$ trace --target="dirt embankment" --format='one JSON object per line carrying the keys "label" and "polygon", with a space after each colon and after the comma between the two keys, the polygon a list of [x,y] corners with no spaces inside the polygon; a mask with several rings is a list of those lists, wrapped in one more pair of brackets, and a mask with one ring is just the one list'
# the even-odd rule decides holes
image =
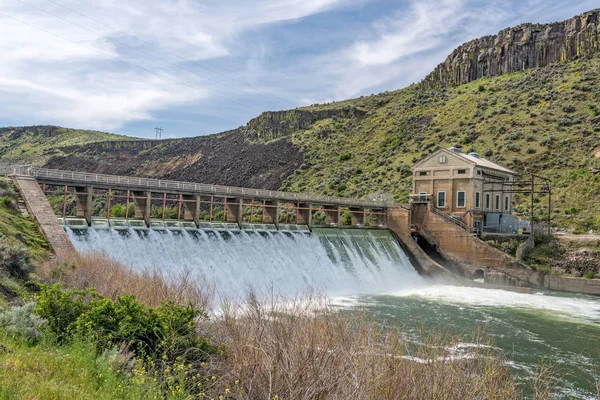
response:
{"label": "dirt embankment", "polygon": [[249,143],[237,129],[220,135],[175,140],[130,142],[122,141],[98,143],[61,149],[68,155],[52,157],[44,167],[51,168],[111,174],[136,176],[266,189],[278,189],[284,180],[294,172],[303,162],[304,157],[299,148],[284,138],[264,144]]}

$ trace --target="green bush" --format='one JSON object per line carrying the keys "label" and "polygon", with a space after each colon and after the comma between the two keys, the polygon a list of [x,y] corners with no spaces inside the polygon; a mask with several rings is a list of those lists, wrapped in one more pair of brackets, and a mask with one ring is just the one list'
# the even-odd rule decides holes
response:
{"label": "green bush", "polygon": [[6,242],[2,242],[0,245],[0,272],[1,272],[15,278],[22,279],[27,279],[31,271],[33,271],[34,267],[31,261],[30,255],[25,247],[15,246]]}
{"label": "green bush", "polygon": [[[111,206],[111,217],[121,218],[125,218],[126,210],[126,205],[120,204],[121,203],[117,203]],[[128,217],[134,217],[135,213],[135,204],[130,202],[129,206],[127,214],[128,214]]]}
{"label": "green bush", "polygon": [[582,276],[587,279],[595,279],[596,277],[596,273],[595,275],[594,271],[588,270],[584,272]]}
{"label": "green bush", "polygon": [[40,340],[43,336],[43,327],[47,325],[48,321],[34,314],[35,303],[28,303],[22,306],[18,306],[7,310],[0,310],[0,327],[5,331],[7,335],[17,340],[21,340],[28,344],[34,344]]}
{"label": "green bush", "polygon": [[48,321],[48,329],[56,336],[59,341],[63,341],[69,337],[71,332],[72,326],[77,320],[89,307],[89,297],[94,296],[99,296],[90,291],[64,290],[57,284],[53,285],[42,285],[39,293],[35,296],[36,302],[35,313]]}
{"label": "green bush", "polygon": [[339,158],[341,162],[342,161],[346,161],[351,159],[352,157],[352,153],[348,152],[344,152],[346,153],[342,153]]}
{"label": "green bush", "polygon": [[48,328],[61,342],[76,337],[91,341],[96,344],[99,350],[107,349],[124,344],[128,345],[137,355],[143,358],[160,359],[173,361],[177,358],[187,361],[202,361],[216,349],[205,339],[199,336],[195,330],[195,321],[199,318],[206,318],[206,313],[192,306],[181,306],[169,301],[156,308],[148,307],[137,301],[134,295],[119,296],[114,302],[91,291],[64,290],[58,285],[45,285],[36,297],[37,302],[35,313],[48,321]]}
{"label": "green bush", "polygon": [[348,212],[346,212],[342,214],[342,225],[351,225],[352,223],[352,214]]}

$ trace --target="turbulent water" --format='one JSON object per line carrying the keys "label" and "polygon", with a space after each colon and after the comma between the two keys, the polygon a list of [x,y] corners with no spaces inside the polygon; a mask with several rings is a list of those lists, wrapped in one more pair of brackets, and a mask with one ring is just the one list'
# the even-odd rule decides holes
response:
{"label": "turbulent water", "polygon": [[333,295],[364,293],[379,293],[400,288],[422,287],[424,283],[390,233],[386,231],[332,230],[314,230],[315,234],[274,232],[234,231],[197,231],[193,232],[149,231],[140,232],[90,229],[83,232],[69,232],[77,250],[85,253],[95,251],[105,252],[113,258],[137,269],[158,268],[166,272],[189,271],[214,284],[220,294],[232,295],[245,293],[250,286],[259,289],[275,288],[280,294],[293,295],[311,289],[317,289]]}
{"label": "turbulent water", "polygon": [[[498,290],[438,285],[419,276],[391,234],[386,231],[315,229],[313,234],[298,233],[216,232],[211,231],[185,232],[119,232],[112,230],[90,230],[70,235],[77,249],[83,252],[100,251],[136,269],[157,267],[168,274],[174,271],[187,270],[214,283],[220,292],[226,294],[244,294],[250,286],[257,288],[273,288],[284,294],[295,294],[312,288],[324,291],[331,296],[338,308],[368,310],[382,323],[399,325],[409,334],[416,334],[423,327],[439,328],[468,333],[481,326],[490,334],[494,343],[506,353],[512,366],[524,382],[544,363],[554,365],[562,377],[556,389],[556,398],[596,399],[594,383],[600,373],[600,298],[551,292],[524,294]],[[465,343],[455,349],[457,357],[467,356],[471,344]]]}

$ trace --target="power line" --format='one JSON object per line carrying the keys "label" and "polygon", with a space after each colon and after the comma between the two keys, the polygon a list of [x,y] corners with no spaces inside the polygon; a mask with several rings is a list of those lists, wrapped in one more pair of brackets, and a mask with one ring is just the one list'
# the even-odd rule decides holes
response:
{"label": "power line", "polygon": [[[121,34],[127,36],[158,50],[165,53],[178,58],[194,65],[198,67],[245,86],[260,92],[267,96],[273,97],[290,105],[296,107],[297,105],[288,100],[263,90],[244,81],[233,78],[216,70],[212,69],[180,55],[160,47],[137,36],[130,34],[103,22],[88,16],[78,11],[66,6],[52,0],[45,0],[50,3],[60,7],[66,10],[88,19],[96,23]],[[222,82],[212,81],[221,84],[225,85]],[[187,72],[195,73],[192,70]],[[26,4],[25,2],[18,0]],[[207,79],[211,79],[204,76]]]}
{"label": "power line", "polygon": [[147,72],[160,77],[165,78],[188,88],[203,92],[252,111],[256,113],[261,113],[262,111],[257,110],[235,101],[218,95],[208,90],[194,86],[170,77],[171,76],[156,72],[150,69],[132,62],[122,59],[119,57],[101,51],[89,46],[82,44],[63,36],[39,27],[9,15],[0,12],[0,16],[8,18],[43,32],[74,44],[105,56],[127,64],[136,68],[142,69]]}

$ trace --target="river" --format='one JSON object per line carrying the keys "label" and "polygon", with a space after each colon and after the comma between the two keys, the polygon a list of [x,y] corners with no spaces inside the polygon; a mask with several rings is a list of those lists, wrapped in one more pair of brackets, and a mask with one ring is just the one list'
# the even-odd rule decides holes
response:
{"label": "river", "polygon": [[[555,391],[557,398],[596,399],[595,382],[600,373],[600,297],[542,291],[526,294],[501,290],[451,286],[430,281],[418,275],[390,233],[385,231],[314,229],[313,234],[203,231],[174,233],[149,231],[143,232],[90,229],[82,232],[68,232],[77,249],[82,252],[103,252],[135,269],[159,268],[167,274],[179,270],[191,271],[200,278],[213,282],[221,295],[243,295],[249,287],[276,288],[281,294],[292,295],[311,289],[318,289],[328,294],[335,306],[347,311],[368,310],[380,323],[398,326],[409,335],[416,335],[421,328],[434,328],[469,335],[480,327],[489,335],[495,346],[503,350],[521,382],[525,384],[542,365],[552,365],[560,378]],[[467,354],[471,344],[465,343],[455,349],[459,356]]]}

